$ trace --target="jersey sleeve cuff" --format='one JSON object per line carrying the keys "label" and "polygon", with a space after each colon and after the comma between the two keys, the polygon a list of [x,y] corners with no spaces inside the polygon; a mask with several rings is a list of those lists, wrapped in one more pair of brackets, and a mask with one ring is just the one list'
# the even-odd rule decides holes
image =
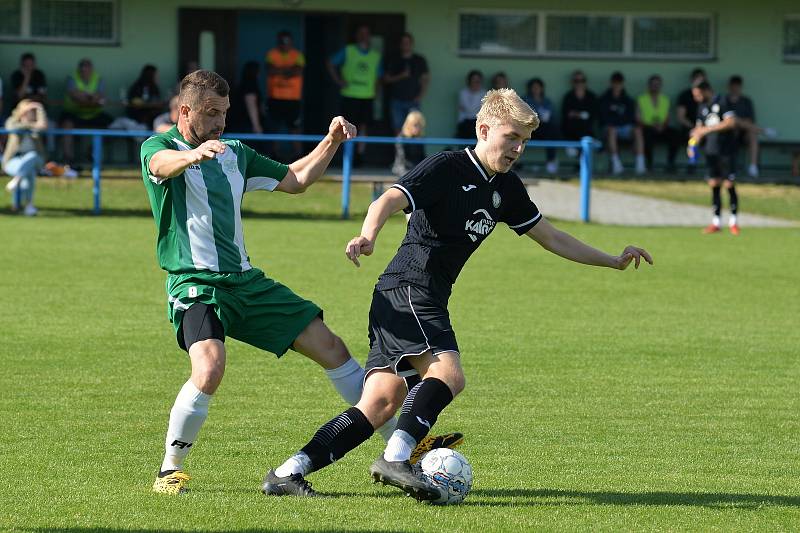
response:
{"label": "jersey sleeve cuff", "polygon": [[407,199],[409,204],[404,210],[405,213],[408,214],[416,210],[415,203],[412,195],[406,188],[399,184],[393,184],[391,187],[395,188],[401,191],[405,195]]}
{"label": "jersey sleeve cuff", "polygon": [[534,217],[520,224],[514,225],[509,224],[509,228],[515,231],[518,235],[522,235],[526,233],[540,221],[542,217],[542,213],[537,213]]}

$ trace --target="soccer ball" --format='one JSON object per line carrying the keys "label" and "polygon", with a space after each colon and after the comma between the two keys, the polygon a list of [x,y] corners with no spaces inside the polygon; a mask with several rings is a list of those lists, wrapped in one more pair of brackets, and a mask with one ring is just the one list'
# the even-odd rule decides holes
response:
{"label": "soccer ball", "polygon": [[440,490],[441,495],[439,499],[431,501],[431,503],[443,505],[457,504],[462,502],[472,487],[473,479],[472,467],[466,458],[458,452],[445,448],[439,448],[431,451],[424,455],[420,463],[422,474],[427,481]]}

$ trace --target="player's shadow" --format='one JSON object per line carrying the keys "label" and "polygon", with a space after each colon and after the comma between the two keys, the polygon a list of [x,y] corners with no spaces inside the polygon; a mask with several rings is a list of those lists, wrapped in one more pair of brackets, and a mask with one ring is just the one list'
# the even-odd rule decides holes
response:
{"label": "player's shadow", "polygon": [[[531,506],[588,505],[639,506],[682,506],[720,508],[755,509],[763,507],[800,507],[800,496],[769,495],[738,493],[668,492],[624,492],[602,491],[577,491],[554,489],[474,489],[463,505],[508,507]],[[526,498],[519,501],[515,498]]]}
{"label": "player's shadow", "polygon": [[[133,208],[103,208],[99,215],[95,215],[90,208],[76,208],[64,207],[50,208],[44,207],[40,212],[42,217],[100,217],[123,218],[152,218],[152,213],[149,209]],[[258,212],[244,209],[241,214],[244,219],[291,220],[342,220],[341,214],[335,213],[298,212]],[[350,219],[357,219],[362,218],[363,212],[350,213]],[[12,211],[8,208],[0,208],[0,215],[11,215]]]}

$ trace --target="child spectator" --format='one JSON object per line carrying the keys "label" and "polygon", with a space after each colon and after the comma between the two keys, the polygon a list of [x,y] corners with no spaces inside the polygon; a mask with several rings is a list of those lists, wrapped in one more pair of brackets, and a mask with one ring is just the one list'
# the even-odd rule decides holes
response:
{"label": "child spectator", "polygon": [[5,129],[26,129],[30,131],[9,134],[2,160],[2,169],[13,178],[5,188],[12,193],[12,210],[17,211],[24,203],[24,215],[29,216],[36,215],[38,210],[34,206],[33,197],[36,175],[44,163],[44,151],[39,132],[47,128],[47,117],[43,106],[40,102],[24,99],[18,103],[5,123]]}

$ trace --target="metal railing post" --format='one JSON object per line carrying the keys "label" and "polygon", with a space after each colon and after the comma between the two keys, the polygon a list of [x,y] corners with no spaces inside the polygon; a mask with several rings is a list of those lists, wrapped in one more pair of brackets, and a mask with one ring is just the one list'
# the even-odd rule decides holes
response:
{"label": "metal railing post", "polygon": [[352,166],[355,143],[351,141],[345,141],[343,149],[342,176],[342,219],[349,219],[350,192],[352,167]]}
{"label": "metal railing post", "polygon": [[580,217],[583,222],[590,222],[590,206],[591,184],[593,160],[593,138],[584,136],[581,140],[580,175]]}
{"label": "metal railing post", "polygon": [[103,139],[101,135],[92,135],[92,152],[93,164],[92,168],[93,188],[93,195],[94,203],[93,212],[95,215],[99,215],[101,211],[101,188],[100,184],[103,149]]}

